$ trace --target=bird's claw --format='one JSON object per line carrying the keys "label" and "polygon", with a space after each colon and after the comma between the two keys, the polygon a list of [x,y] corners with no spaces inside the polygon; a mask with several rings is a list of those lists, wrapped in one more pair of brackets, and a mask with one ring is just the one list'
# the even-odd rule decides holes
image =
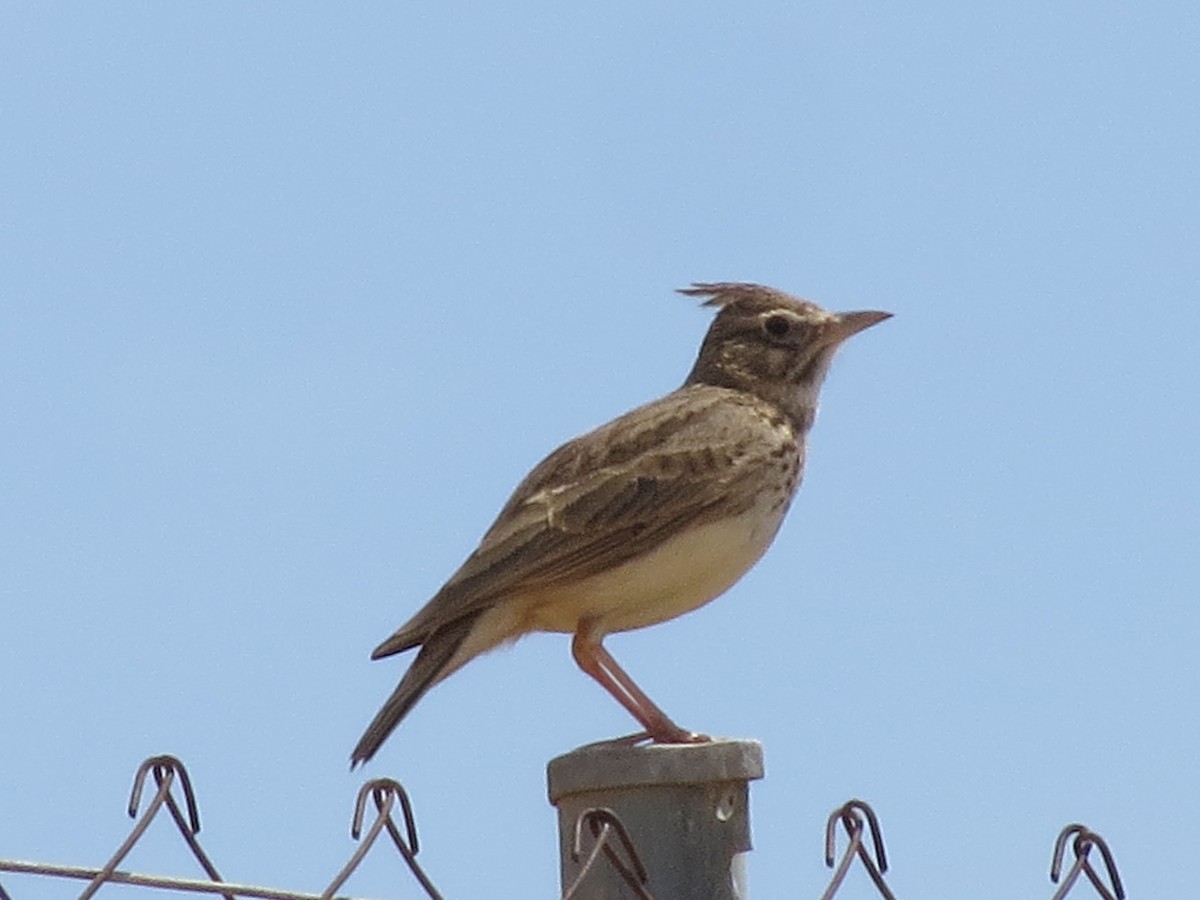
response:
{"label": "bird's claw", "polygon": [[666,744],[699,744],[710,743],[714,739],[709,735],[680,729],[676,730],[660,734],[649,735],[652,742]]}
{"label": "bird's claw", "polygon": [[676,727],[671,729],[658,729],[655,733],[645,730],[622,736],[596,742],[587,746],[627,746],[631,747],[643,744],[697,744],[708,743],[714,740],[710,735],[688,731],[681,728]]}

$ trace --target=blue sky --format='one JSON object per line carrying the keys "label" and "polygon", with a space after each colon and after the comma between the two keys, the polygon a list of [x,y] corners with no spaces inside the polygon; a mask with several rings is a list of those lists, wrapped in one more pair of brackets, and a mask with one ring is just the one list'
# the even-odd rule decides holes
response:
{"label": "blue sky", "polygon": [[[898,896],[1049,897],[1046,869],[1057,830],[1079,820],[1106,836],[1134,896],[1184,897],[1199,831],[1200,657],[1200,478],[1197,473],[1200,306],[1200,15],[1193,4],[679,3],[653,5],[127,4],[8,5],[0,13],[0,698],[0,856],[98,865],[123,837],[129,779],[144,756],[171,751],[188,763],[200,798],[204,843],[227,878],[319,891],[351,852],[348,821],[362,773],[347,774],[348,752],[405,665],[367,657],[461,562],[524,472],[561,441],[676,386],[688,371],[709,315],[671,291],[693,280],[760,280],[837,309],[884,308],[896,317],[848,344],[826,384],[803,490],[770,553],[735,589],[699,613],[607,643],[650,694],[688,728],[763,740],[769,777],[752,788],[754,896],[819,896],[824,817],[850,796],[870,800],[882,819]],[[401,779],[415,803],[426,868],[449,898],[556,895],[555,818],[545,798],[544,762],[580,744],[632,730],[626,714],[572,665],[565,637],[534,636],[470,665],[427,697],[364,773]],[[359,896],[416,896],[397,863],[381,854],[346,889]],[[194,874],[164,825],[127,862],[131,869]],[[20,898],[61,897],[63,885],[4,877]],[[871,896],[861,876],[839,896]]]}

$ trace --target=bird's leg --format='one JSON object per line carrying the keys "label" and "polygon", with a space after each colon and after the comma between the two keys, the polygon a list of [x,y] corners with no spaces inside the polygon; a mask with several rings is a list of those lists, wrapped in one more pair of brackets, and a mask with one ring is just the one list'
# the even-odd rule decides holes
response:
{"label": "bird's leg", "polygon": [[592,638],[582,631],[575,634],[572,641],[572,654],[578,666],[608,691],[636,720],[642,724],[651,740],[660,743],[700,743],[710,741],[708,736],[687,731],[674,723],[634,682],[603,647],[600,640]]}

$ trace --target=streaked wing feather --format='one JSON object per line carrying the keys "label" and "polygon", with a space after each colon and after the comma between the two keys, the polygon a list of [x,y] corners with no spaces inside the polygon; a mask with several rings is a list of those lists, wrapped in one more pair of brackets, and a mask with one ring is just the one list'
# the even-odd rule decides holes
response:
{"label": "streaked wing feather", "polygon": [[[417,645],[430,632],[518,590],[589,577],[647,553],[686,526],[741,512],[754,492],[739,482],[763,476],[757,455],[764,452],[762,429],[773,429],[766,416],[752,415],[720,388],[687,389],[690,416],[678,415],[678,392],[628,415],[640,415],[646,424],[621,443],[598,433],[573,440],[553,453],[520,484],[476,550],[442,588],[410,621],[375,652],[381,656]],[[621,435],[624,416],[600,430]]]}

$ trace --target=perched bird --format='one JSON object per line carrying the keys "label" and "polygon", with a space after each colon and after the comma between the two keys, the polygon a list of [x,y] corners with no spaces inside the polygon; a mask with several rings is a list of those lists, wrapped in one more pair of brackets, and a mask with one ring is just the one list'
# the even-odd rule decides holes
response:
{"label": "perched bird", "polygon": [[647,697],[601,645],[606,635],[656,624],[694,610],[726,591],[759,559],[774,538],[800,482],[805,456],[805,439],[816,414],[819,390],[835,351],[845,339],[891,316],[877,311],[834,313],[766,286],[738,283],[699,283],[680,291],[718,309],[689,376],[681,388],[564,444],[545,459],[521,482],[473,553],[429,602],[372,653],[373,660],[420,647],[411,665],[352,751],[352,765],[368,760],[427,690],[480,654],[527,633],[539,631],[573,634],[572,653],[579,667],[609,691],[657,742],[696,742],[708,739],[679,727]]}

